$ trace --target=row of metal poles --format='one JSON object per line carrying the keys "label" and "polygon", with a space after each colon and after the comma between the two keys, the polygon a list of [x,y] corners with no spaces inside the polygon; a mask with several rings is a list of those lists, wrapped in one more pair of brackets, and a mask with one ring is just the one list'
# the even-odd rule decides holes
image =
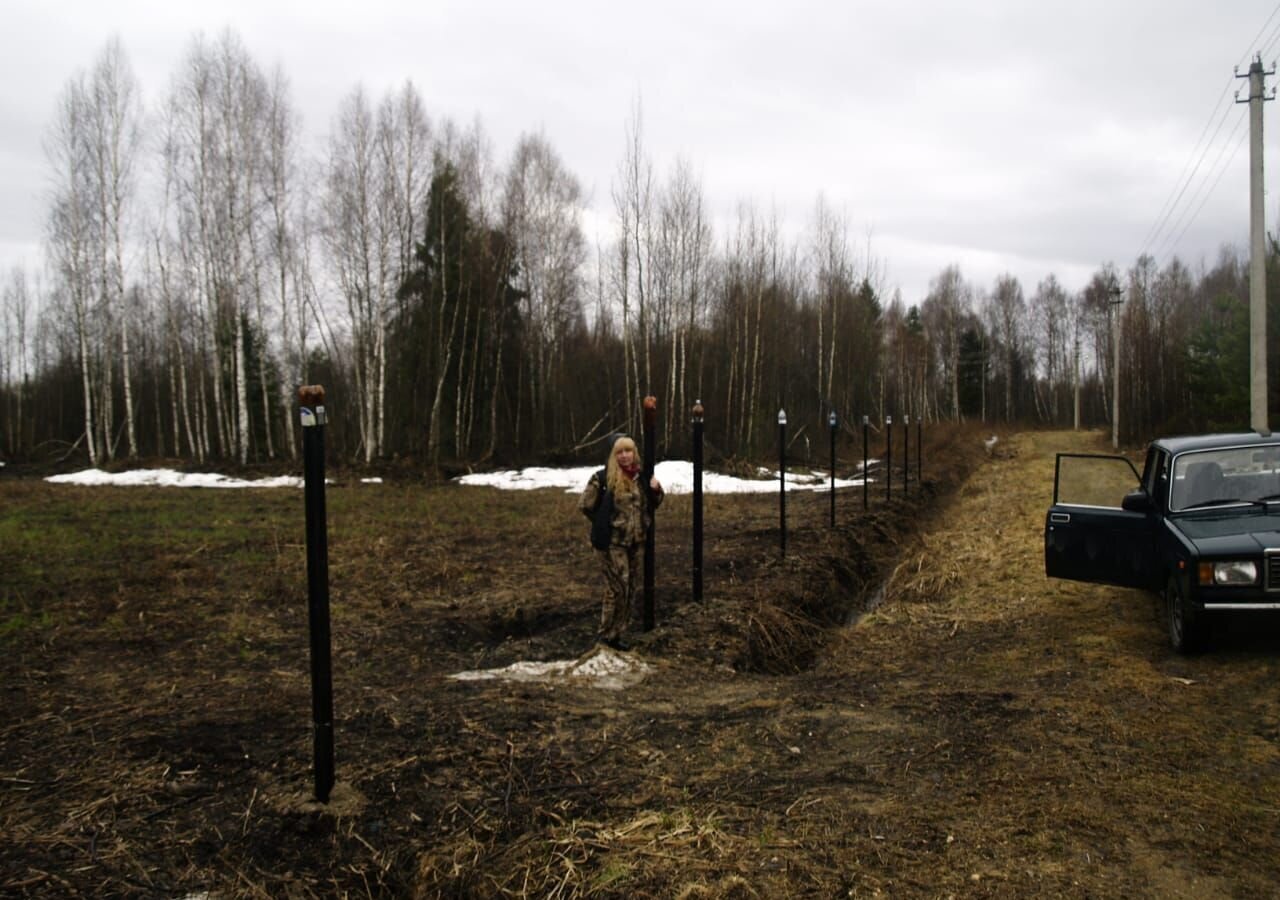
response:
{"label": "row of metal poles", "polygon": [[[779,478],[781,553],[785,557],[786,543],[786,518],[785,511],[787,447],[786,436],[787,420],[785,410],[778,410],[779,440]],[[833,411],[828,416],[830,440],[830,526],[836,526],[836,448],[839,425],[837,414]],[[884,466],[886,501],[891,500],[893,477],[893,423],[891,415],[885,417],[885,455]],[[862,453],[863,510],[869,507],[869,416],[862,416]],[[910,416],[903,416],[903,436],[902,487],[904,496],[909,493],[911,461],[910,448]],[[922,481],[922,449],[923,441],[922,422],[918,419],[916,425],[916,482]],[[698,441],[701,435],[699,406],[695,406],[694,441]]]}
{"label": "row of metal poles", "polygon": [[[314,738],[315,797],[326,804],[335,782],[332,679],[324,476],[325,395],[323,386],[306,386],[298,389],[303,437],[307,561]],[[692,407],[693,505],[693,599],[699,603],[703,596],[703,492],[704,408],[700,400]],[[648,493],[656,464],[657,399],[649,395],[643,401],[643,486]],[[651,518],[645,537],[643,608],[643,626],[646,632],[655,628],[654,583],[655,529]],[[780,552],[786,556],[786,411],[778,411],[779,443]],[[830,432],[830,524],[836,525],[836,451],[838,420],[834,410],[827,419]],[[886,444],[884,465],[886,501],[892,497],[893,465],[893,425],[891,417],[885,417]],[[862,448],[863,508],[869,506],[869,417],[862,416]],[[902,483],[904,496],[910,489],[910,418],[904,417]],[[922,424],[916,423],[916,481],[920,484],[922,469]]]}
{"label": "row of metal poles", "polygon": [[[701,601],[703,594],[703,460],[705,408],[699,399],[691,410],[692,438],[693,485],[692,595],[695,601]],[[780,553],[785,558],[787,533],[786,498],[787,444],[786,432],[787,420],[785,410],[778,410]],[[643,407],[644,484],[647,491],[655,466],[656,398],[646,396]],[[651,522],[646,533],[643,600],[644,629],[651,630],[654,626],[654,586],[653,582],[654,526]],[[832,410],[827,419],[830,435],[830,526],[836,526],[836,451],[839,422],[837,414]],[[891,416],[885,416],[885,457],[883,466],[886,502],[891,501],[893,488],[893,421]],[[862,416],[862,499],[864,511],[869,507],[869,473],[870,417]],[[909,416],[904,416],[902,424],[902,493],[908,496],[911,477],[911,424]],[[917,418],[915,449],[916,483],[922,482],[923,425]]]}

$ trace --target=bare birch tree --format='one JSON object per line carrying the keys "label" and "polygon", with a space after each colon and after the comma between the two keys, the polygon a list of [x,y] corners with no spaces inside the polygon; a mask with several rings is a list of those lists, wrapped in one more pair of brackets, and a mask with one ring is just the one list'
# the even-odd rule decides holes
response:
{"label": "bare birch tree", "polygon": [[815,210],[808,264],[809,281],[808,292],[813,300],[818,324],[816,362],[817,401],[820,408],[834,402],[837,347],[840,343],[841,309],[852,299],[855,276],[855,266],[848,242],[847,223],[829,209],[824,198],[820,196]]}
{"label": "bare birch tree", "polygon": [[653,196],[653,167],[644,149],[641,106],[637,99],[626,124],[624,156],[611,192],[619,227],[619,267],[624,279],[620,284],[624,342],[631,362],[627,387],[629,420],[633,417],[632,397],[652,388],[650,320],[651,276],[650,266]]}
{"label": "bare birch tree", "polygon": [[697,373],[691,375],[689,361],[699,324],[705,322],[709,300],[710,253],[712,237],[702,190],[688,161],[679,157],[659,198],[652,265],[658,326],[657,331],[667,349],[663,413],[663,442],[669,446],[690,404],[689,391],[700,391]]}
{"label": "bare birch tree", "polygon": [[[242,463],[247,461],[251,439],[246,328],[260,284],[260,257],[255,248],[264,173],[263,152],[268,93],[265,78],[234,33],[227,31],[212,45],[197,37],[186,54],[169,101],[171,155],[175,173],[178,237],[198,276],[202,354],[209,364],[201,367],[196,392],[198,417],[203,416],[206,390],[214,396],[212,430],[219,453],[232,452]],[[225,379],[231,383],[231,397],[226,396]]]}
{"label": "bare birch tree", "polygon": [[391,250],[385,216],[374,113],[362,88],[357,88],[342,102],[331,139],[328,172],[326,237],[328,249],[346,305],[359,413],[359,435],[366,462],[379,455],[376,393],[379,337],[384,326]]}
{"label": "bare birch tree", "polygon": [[3,386],[8,389],[8,408],[3,410],[5,422],[5,445],[7,454],[14,456],[27,452],[24,439],[26,411],[24,405],[30,386],[30,323],[33,301],[25,270],[19,266],[12,266],[0,294],[0,322],[3,332],[3,340],[0,344],[0,354],[3,358]]}
{"label": "bare birch tree", "polygon": [[962,321],[972,301],[972,289],[963,278],[957,265],[950,265],[931,282],[930,291],[922,305],[921,312],[927,330],[936,344],[939,359],[943,365],[942,373],[949,395],[950,414],[955,422],[961,419],[960,398],[960,340]]}
{"label": "bare birch tree", "polygon": [[568,327],[581,315],[581,271],[587,249],[579,221],[583,197],[579,183],[567,170],[545,136],[525,134],[518,143],[507,175],[502,216],[508,236],[514,243],[518,269],[518,287],[522,294],[521,311],[526,337],[521,367],[526,374],[520,381],[528,387],[533,441],[538,442],[549,436],[559,443],[572,435],[551,433],[558,419],[554,410],[561,387],[563,354]]}
{"label": "bare birch tree", "polygon": [[1004,416],[1006,423],[1014,420],[1014,394],[1016,367],[1021,341],[1026,308],[1022,287],[1016,278],[1009,274],[1003,274],[997,278],[989,303],[991,320],[994,326],[993,336],[1000,346],[1004,391]]}
{"label": "bare birch tree", "polygon": [[[406,82],[398,93],[384,101],[383,127],[379,132],[391,206],[394,263],[392,295],[396,294],[413,264],[414,248],[421,235],[431,177],[431,127],[419,90],[410,82]],[[384,328],[381,341],[379,374],[376,403],[379,410],[378,446],[385,447],[386,397],[386,336]]]}
{"label": "bare birch tree", "polygon": [[762,394],[762,343],[766,294],[776,282],[779,250],[776,216],[766,220],[751,206],[744,204],[739,206],[734,235],[727,249],[718,315],[724,325],[729,344],[726,396],[727,439],[738,452],[750,452],[753,446],[757,410]]}
{"label": "bare birch tree", "polygon": [[[305,317],[303,300],[293,275],[302,257],[298,246],[309,238],[301,226],[299,194],[306,188],[301,183],[299,168],[299,142],[300,117],[291,100],[289,83],[283,71],[276,68],[268,85],[265,110],[264,175],[261,184],[265,197],[267,239],[271,258],[274,300],[279,311],[280,359],[284,376],[280,380],[279,406],[289,455],[296,460],[298,453],[298,441],[294,431],[294,413],[291,387],[306,383],[302,370],[305,351],[299,340],[299,326]],[[263,403],[268,399],[264,384]]]}
{"label": "bare birch tree", "polygon": [[1054,275],[1050,275],[1038,284],[1032,307],[1034,311],[1033,319],[1036,324],[1039,357],[1049,391],[1049,418],[1056,424],[1060,424],[1060,403],[1070,382],[1068,338],[1070,330],[1068,297]]}
{"label": "bare birch tree", "polygon": [[83,416],[83,437],[91,466],[99,462],[99,444],[96,433],[94,360],[90,350],[97,340],[91,335],[94,288],[94,260],[99,257],[96,245],[100,232],[94,219],[93,189],[89,177],[92,165],[89,124],[89,95],[84,76],[80,74],[68,83],[59,99],[56,115],[45,140],[45,152],[51,168],[52,186],[46,230],[46,245],[57,280],[55,290],[72,314],[82,392]]}
{"label": "bare birch tree", "polygon": [[325,230],[328,248],[346,304],[359,406],[360,437],[366,462],[383,454],[386,424],[387,332],[396,293],[412,261],[415,232],[423,217],[429,174],[429,128],[420,98],[413,86],[407,83],[398,95],[386,95],[375,113],[361,88],[352,92],[341,106],[330,145]]}
{"label": "bare birch tree", "polygon": [[[140,142],[142,112],[137,83],[120,42],[117,37],[108,42],[92,70],[88,86],[88,107],[90,169],[96,206],[95,219],[98,230],[96,267],[99,296],[105,324],[113,339],[119,342],[128,455],[132,458],[138,455],[130,339],[131,319],[126,303],[126,271],[125,246],[129,239],[129,216],[135,193],[135,168]],[[103,372],[110,371],[109,354]],[[110,395],[103,398],[109,405]]]}

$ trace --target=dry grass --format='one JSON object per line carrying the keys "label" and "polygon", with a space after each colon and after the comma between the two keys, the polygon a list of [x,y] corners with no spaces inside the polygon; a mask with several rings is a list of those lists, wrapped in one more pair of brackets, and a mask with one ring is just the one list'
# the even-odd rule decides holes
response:
{"label": "dry grass", "polygon": [[[206,495],[84,493],[74,503],[42,486],[4,484],[0,536],[17,533],[10,520],[41,522],[48,540],[13,542],[5,580],[9,618],[0,681],[9,722],[0,728],[0,893],[34,896],[316,896],[730,898],[872,896],[1267,896],[1280,881],[1280,704],[1275,697],[1280,639],[1261,630],[1224,636],[1210,656],[1182,660],[1168,653],[1146,597],[1133,592],[1046,581],[1039,554],[1055,449],[1084,449],[1098,436],[1005,435],[989,461],[978,437],[936,457],[959,485],[966,452],[983,460],[980,475],[951,496],[944,477],[890,512],[880,504],[831,533],[821,497],[796,497],[788,559],[777,559],[772,500],[717,497],[709,512],[706,600],[695,605],[687,591],[686,505],[674,497],[659,530],[658,629],[634,637],[651,676],[621,692],[576,685],[449,681],[451,671],[576,656],[593,645],[599,583],[571,495],[514,495],[390,484],[378,493],[338,487],[330,496],[339,779],[361,799],[343,809],[309,809],[310,728],[300,534],[289,499],[208,497],[207,517],[191,514]],[[883,586],[884,602],[850,629],[835,624]],[[138,532],[115,533],[110,522],[135,522]],[[495,527],[519,541],[488,541]]]}
{"label": "dry grass", "polygon": [[823,631],[811,618],[786,606],[771,602],[759,602],[747,619],[747,658],[749,671],[770,674],[793,674],[808,667],[821,642]]}
{"label": "dry grass", "polygon": [[962,562],[953,558],[939,556],[935,547],[914,553],[894,568],[886,583],[883,602],[890,605],[905,603],[942,603],[950,598],[952,590],[962,577]]}

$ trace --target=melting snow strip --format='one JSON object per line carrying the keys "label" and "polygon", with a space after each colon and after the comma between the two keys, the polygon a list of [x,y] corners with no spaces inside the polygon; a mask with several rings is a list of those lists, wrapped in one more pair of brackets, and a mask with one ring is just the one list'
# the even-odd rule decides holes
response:
{"label": "melting snow strip", "polygon": [[598,646],[578,659],[543,662],[520,661],[502,668],[459,672],[448,677],[453,680],[465,681],[496,680],[524,682],[551,682],[570,679],[586,681],[599,688],[616,690],[638,683],[653,668],[634,656],[618,653],[606,647]]}

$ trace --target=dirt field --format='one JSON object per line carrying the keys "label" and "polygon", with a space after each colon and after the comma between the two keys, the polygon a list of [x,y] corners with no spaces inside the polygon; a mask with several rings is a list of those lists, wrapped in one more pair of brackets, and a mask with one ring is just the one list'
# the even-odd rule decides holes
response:
{"label": "dirt field", "polygon": [[862,510],[860,491],[840,495],[842,527],[825,528],[826,497],[792,495],[787,559],[778,559],[776,497],[708,497],[706,602],[693,604],[688,587],[689,498],[672,496],[659,515],[658,625],[626,656],[649,667],[643,678],[614,691],[580,679],[453,681],[458,671],[573,658],[592,649],[600,580],[571,494],[339,480],[329,491],[338,788],[328,809],[310,807],[311,747],[301,492],[70,488],[8,477],[0,481],[0,698],[0,894],[21,896],[290,897],[314,896],[767,898],[778,897],[1261,897],[1280,891],[1280,631],[1269,623],[1231,622],[1208,654],[1184,660],[1169,653],[1150,598],[1136,592],[1050,581],[1043,576],[1041,535],[1057,450],[1102,450],[1100,437],[1063,432],[1006,436],[990,459],[973,433],[928,451],[925,490]]}

